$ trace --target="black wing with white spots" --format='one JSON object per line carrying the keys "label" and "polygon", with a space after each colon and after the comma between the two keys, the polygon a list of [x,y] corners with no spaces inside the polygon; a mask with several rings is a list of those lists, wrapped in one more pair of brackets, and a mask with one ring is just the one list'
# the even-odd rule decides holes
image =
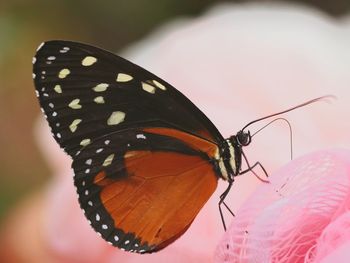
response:
{"label": "black wing with white spots", "polygon": [[137,127],[166,127],[178,129],[216,143],[220,142],[223,138],[216,128],[204,114],[190,101],[178,91],[166,82],[142,68],[122,58],[101,49],[80,43],[65,41],[50,41],[41,44],[33,60],[33,76],[37,94],[42,108],[45,113],[55,139],[66,152],[72,156],[79,153],[80,149],[100,137],[110,133]]}

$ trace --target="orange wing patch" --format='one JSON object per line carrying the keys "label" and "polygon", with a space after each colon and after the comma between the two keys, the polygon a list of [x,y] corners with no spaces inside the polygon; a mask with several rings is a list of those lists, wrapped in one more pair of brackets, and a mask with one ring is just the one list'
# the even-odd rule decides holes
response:
{"label": "orange wing patch", "polygon": [[100,199],[106,210],[114,221],[115,228],[121,229],[125,232],[134,233],[142,242],[146,242],[157,251],[172,242],[185,232],[208,199],[216,189],[218,179],[211,164],[198,156],[192,156],[171,152],[132,151],[127,153],[132,157],[124,159],[129,176],[121,179],[114,179],[106,178],[102,172],[95,177],[95,183],[101,187]]}

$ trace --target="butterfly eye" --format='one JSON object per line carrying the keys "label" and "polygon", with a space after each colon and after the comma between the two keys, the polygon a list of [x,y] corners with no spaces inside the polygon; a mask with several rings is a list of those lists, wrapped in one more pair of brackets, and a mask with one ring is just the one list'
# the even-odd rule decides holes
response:
{"label": "butterfly eye", "polygon": [[245,132],[241,130],[242,131],[239,131],[236,135],[237,140],[240,145],[245,146],[249,145],[251,141],[251,136],[250,131],[246,132]]}

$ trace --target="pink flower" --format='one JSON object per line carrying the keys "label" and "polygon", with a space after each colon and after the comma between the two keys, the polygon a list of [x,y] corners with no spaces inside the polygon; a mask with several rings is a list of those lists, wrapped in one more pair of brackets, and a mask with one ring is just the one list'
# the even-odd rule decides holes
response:
{"label": "pink flower", "polygon": [[349,248],[350,240],[350,151],[340,150],[330,150],[326,151],[320,151],[297,159],[285,166],[270,177],[271,183],[259,186],[237,212],[237,217],[233,220],[230,228],[225,234],[217,250],[216,257],[216,262],[275,262],[286,263],[291,262],[295,263],[302,262],[348,262],[350,258]]}
{"label": "pink flower", "polygon": [[[287,114],[293,126],[295,157],[319,148],[350,147],[348,122],[349,108],[349,42],[344,36],[348,27],[311,10],[286,6],[229,5],[216,8],[196,20],[178,21],[161,29],[126,53],[126,57],[171,83],[192,100],[215,124],[225,137],[234,134],[248,122],[259,117],[284,109],[312,98],[331,93],[340,98],[331,105],[320,103]],[[123,252],[110,246],[97,236],[89,226],[80,209],[74,191],[70,161],[58,147],[51,137],[46,124],[40,120],[37,131],[38,141],[53,170],[54,178],[44,192],[39,193],[36,199],[25,205],[12,216],[18,220],[29,219],[22,224],[8,224],[8,245],[23,262],[208,262],[212,262],[215,249],[224,232],[217,207],[219,196],[228,184],[220,182],[219,188],[199,214],[191,227],[181,238],[161,252],[150,255],[139,255]],[[260,160],[269,173],[289,161],[289,133],[284,123],[276,123],[254,137],[252,143],[246,151],[251,163]],[[266,194],[273,186],[263,185],[249,174],[237,179],[226,202],[235,212],[259,183]],[[336,251],[326,252],[326,256],[346,250],[339,244]],[[285,169],[274,174],[273,180],[282,178]],[[238,211],[230,231],[236,227],[234,223],[242,217]],[[228,240],[238,238],[230,232],[225,235]],[[292,172],[298,160],[285,168]],[[216,260],[221,261],[224,252],[217,252]],[[286,223],[299,225],[303,223],[295,219]],[[261,127],[262,123],[251,128],[252,133]],[[347,220],[339,218],[338,224],[344,225]],[[325,251],[330,251],[328,245],[320,246]],[[317,154],[311,159],[319,160]],[[12,236],[20,238],[19,243]],[[315,258],[323,253],[318,251]],[[250,199],[262,197],[254,195]],[[23,235],[28,242],[23,243]],[[29,232],[33,243],[28,239]],[[324,233],[323,240],[329,237]]]}

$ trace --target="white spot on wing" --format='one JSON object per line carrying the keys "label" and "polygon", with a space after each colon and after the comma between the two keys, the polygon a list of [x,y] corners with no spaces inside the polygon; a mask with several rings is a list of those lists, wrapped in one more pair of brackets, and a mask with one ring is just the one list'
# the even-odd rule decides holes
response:
{"label": "white spot on wing", "polygon": [[105,102],[103,97],[101,96],[97,96],[99,97],[94,98],[94,102],[98,104],[104,104]]}
{"label": "white spot on wing", "polygon": [[106,230],[107,228],[108,230],[108,227],[105,223],[104,225],[103,223],[102,228]]}
{"label": "white spot on wing", "polygon": [[64,47],[58,52],[63,53],[65,53],[69,51],[71,49],[68,47]]}
{"label": "white spot on wing", "polygon": [[125,113],[120,111],[115,111],[115,113],[114,111],[108,119],[107,122],[108,125],[116,125],[124,121],[125,117]]}
{"label": "white spot on wing", "polygon": [[155,92],[155,87],[147,83],[143,82],[142,83],[142,89],[149,93],[154,94]]}
{"label": "white spot on wing", "polygon": [[110,84],[105,83],[101,83],[99,84],[92,89],[96,92],[102,92],[106,90],[109,85]]}
{"label": "white spot on wing", "polygon": [[85,66],[90,66],[94,64],[97,60],[95,57],[91,56],[86,56],[82,61],[82,65]]}
{"label": "white spot on wing", "polygon": [[56,57],[54,56],[51,56],[47,57],[47,59],[48,60],[52,61],[56,59]]}
{"label": "white spot on wing", "polygon": [[104,159],[103,166],[109,166],[112,162],[114,158],[114,154],[109,155],[105,160]]}
{"label": "white spot on wing", "polygon": [[86,160],[85,164],[90,165],[92,164],[92,159],[87,159],[89,160]]}
{"label": "white spot on wing", "polygon": [[96,217],[96,221],[100,221],[100,216],[97,212],[95,219]]}
{"label": "white spot on wing", "polygon": [[103,148],[100,148],[96,150],[96,153],[99,153],[103,151]]}
{"label": "white spot on wing", "polygon": [[36,57],[33,57],[32,60],[32,64],[35,64],[36,61]]}
{"label": "white spot on wing", "polygon": [[138,139],[146,139],[146,136],[143,134],[137,134],[136,137]]}
{"label": "white spot on wing", "polygon": [[116,235],[115,234],[114,239],[117,243],[119,241],[119,237]]}
{"label": "white spot on wing", "polygon": [[80,100],[81,99],[75,99],[71,101],[68,106],[73,109],[80,109],[83,107],[79,104]]}
{"label": "white spot on wing", "polygon": [[58,77],[62,79],[67,77],[70,73],[70,70],[66,68],[64,69],[63,69],[59,72]]}
{"label": "white spot on wing", "polygon": [[151,81],[155,84],[154,85],[163,90],[166,90],[166,87],[162,84],[155,80]]}
{"label": "white spot on wing", "polygon": [[119,82],[127,82],[133,79],[133,77],[127,74],[123,73],[119,73],[117,76],[116,81]]}
{"label": "white spot on wing", "polygon": [[35,73],[32,73],[32,78],[35,79],[36,75]]}
{"label": "white spot on wing", "polygon": [[70,125],[69,127],[72,133],[74,133],[77,129],[78,124],[81,123],[82,120],[80,119],[75,119]]}
{"label": "white spot on wing", "polygon": [[83,139],[80,143],[81,146],[86,146],[91,143],[91,140],[87,138],[88,139]]}
{"label": "white spot on wing", "polygon": [[55,85],[54,89],[56,93],[62,93],[62,89],[60,85],[56,84],[58,85]]}

